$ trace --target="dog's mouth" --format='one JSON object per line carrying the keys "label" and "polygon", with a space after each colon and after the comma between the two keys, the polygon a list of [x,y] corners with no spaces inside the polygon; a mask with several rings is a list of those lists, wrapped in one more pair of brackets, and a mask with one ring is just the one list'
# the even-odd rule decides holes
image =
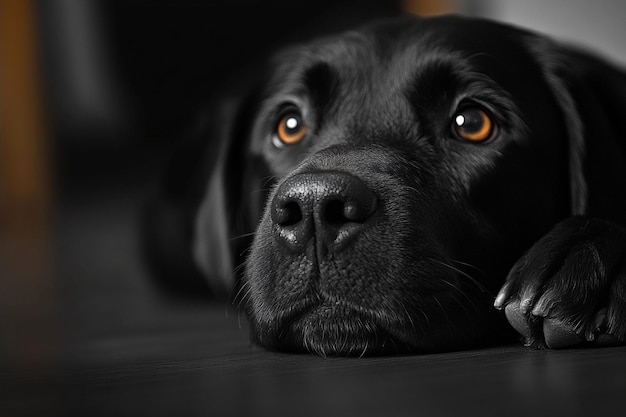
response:
{"label": "dog's mouth", "polygon": [[269,348],[295,352],[312,353],[322,356],[370,356],[407,353],[412,350],[405,340],[406,324],[395,318],[381,312],[375,312],[340,301],[303,302],[299,308],[278,316],[270,330],[256,334],[257,342]]}

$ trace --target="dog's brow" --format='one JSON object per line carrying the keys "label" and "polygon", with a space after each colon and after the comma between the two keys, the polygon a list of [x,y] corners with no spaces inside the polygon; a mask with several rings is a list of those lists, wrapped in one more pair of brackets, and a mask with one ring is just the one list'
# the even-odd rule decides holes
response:
{"label": "dog's brow", "polygon": [[307,92],[318,107],[323,107],[329,100],[333,93],[336,83],[336,78],[334,72],[328,64],[324,62],[318,62],[305,70],[303,78],[305,88]]}

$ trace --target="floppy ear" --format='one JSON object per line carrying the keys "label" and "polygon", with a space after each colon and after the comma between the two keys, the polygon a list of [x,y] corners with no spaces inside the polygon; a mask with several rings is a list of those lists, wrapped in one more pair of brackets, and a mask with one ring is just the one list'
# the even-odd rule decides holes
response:
{"label": "floppy ear", "polygon": [[214,293],[228,294],[234,287],[238,280],[237,267],[243,263],[247,249],[252,241],[252,235],[262,211],[265,195],[261,183],[266,171],[263,163],[249,152],[249,132],[257,102],[256,93],[251,93],[243,100],[233,98],[220,101],[216,119],[219,135],[211,139],[217,143],[210,156],[210,170],[202,198],[196,211],[193,225],[192,256],[197,267],[202,272]]}
{"label": "floppy ear", "polygon": [[143,258],[150,273],[150,278],[169,294],[194,295],[209,295],[209,286],[191,257],[191,246],[195,213],[201,199],[209,173],[211,149],[213,145],[207,138],[210,119],[206,110],[199,114],[197,122],[175,146],[162,173],[156,178],[155,189],[150,191],[145,205],[141,213],[141,246]]}
{"label": "floppy ear", "polygon": [[626,74],[610,63],[585,51],[558,45],[550,41],[533,39],[531,45],[542,67],[547,83],[563,113],[563,118],[568,136],[571,202],[571,211],[573,215],[585,215],[599,217],[620,222],[626,221],[626,125],[623,121],[626,110]]}
{"label": "floppy ear", "polygon": [[212,150],[212,154],[208,163],[210,167],[207,184],[193,221],[192,228],[192,240],[191,249],[194,263],[204,275],[213,291],[222,292],[230,287],[233,280],[232,276],[233,262],[230,244],[230,219],[234,208],[230,207],[227,196],[227,180],[229,171],[233,171],[228,162],[228,155],[235,150],[228,150],[234,142],[228,139],[232,136],[232,114],[236,114],[236,105],[232,99],[223,101],[215,121],[219,127],[219,134],[211,139],[216,145]]}
{"label": "floppy ear", "polygon": [[230,98],[219,100],[214,107],[205,110],[188,138],[184,140],[174,154],[158,189],[143,215],[143,248],[154,277],[170,293],[223,295],[228,293],[236,282],[235,267],[243,261],[243,254],[248,245],[261,209],[263,193],[256,192],[262,169],[253,157],[248,155],[248,129],[254,100],[252,96],[245,99]]}

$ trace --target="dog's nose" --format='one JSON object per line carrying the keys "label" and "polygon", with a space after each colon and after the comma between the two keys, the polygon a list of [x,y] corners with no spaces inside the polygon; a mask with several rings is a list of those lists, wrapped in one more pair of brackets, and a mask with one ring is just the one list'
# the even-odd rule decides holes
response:
{"label": "dog's nose", "polygon": [[376,212],[377,198],[373,191],[355,176],[341,172],[320,172],[294,175],[279,186],[271,204],[271,218],[279,232],[280,239],[294,252],[303,252],[314,237],[319,256],[329,250],[336,252],[344,249],[352,239],[363,229],[366,222]]}

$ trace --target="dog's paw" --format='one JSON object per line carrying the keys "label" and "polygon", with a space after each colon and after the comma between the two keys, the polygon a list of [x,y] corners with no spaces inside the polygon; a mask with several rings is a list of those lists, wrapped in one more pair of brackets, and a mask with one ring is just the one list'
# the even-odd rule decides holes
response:
{"label": "dog's paw", "polygon": [[626,231],[606,221],[581,217],[572,217],[560,223],[549,233],[537,242],[512,268],[504,285],[497,296],[494,305],[497,309],[504,309],[508,321],[524,338],[527,346],[557,348],[587,343],[597,345],[626,344]]}

